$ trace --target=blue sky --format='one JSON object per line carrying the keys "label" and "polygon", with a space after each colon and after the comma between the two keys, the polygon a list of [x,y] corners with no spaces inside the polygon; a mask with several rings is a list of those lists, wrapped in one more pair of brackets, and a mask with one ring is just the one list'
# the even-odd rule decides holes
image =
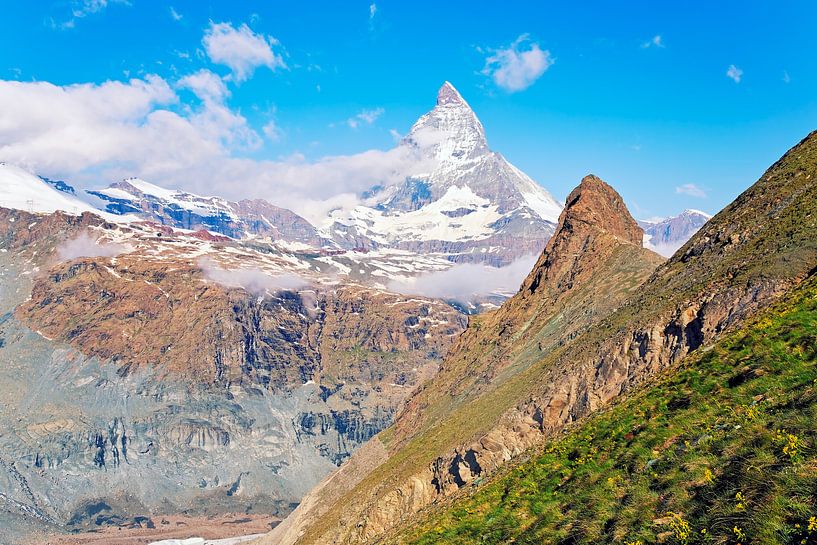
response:
{"label": "blue sky", "polygon": [[[484,123],[490,144],[561,199],[590,171],[617,187],[637,217],[674,214],[687,206],[715,213],[760,176],[763,170],[817,125],[817,55],[813,39],[817,10],[816,2],[628,2],[548,3],[400,2],[178,2],[81,0],[53,2],[7,2],[0,25],[0,80],[48,83],[54,88],[12,87],[0,100],[0,160],[18,161],[43,173],[99,183],[131,171],[162,183],[218,193],[217,180],[181,161],[178,165],[155,144],[164,135],[205,157],[209,150],[234,160],[227,171],[251,181],[230,186],[233,193],[259,191],[274,201],[294,185],[275,186],[275,175],[252,179],[256,171],[275,172],[282,163],[294,177],[323,158],[392,148],[395,133],[404,134],[417,117],[433,106],[437,88],[448,79],[459,89]],[[229,49],[231,32],[261,41],[271,54],[250,51],[245,59],[207,46],[206,35],[225,37]],[[134,88],[133,81],[150,81],[151,104],[118,104],[117,89],[99,90],[110,79]],[[496,71],[511,53],[517,61],[532,50],[537,53],[516,81],[503,80]],[[31,118],[50,108],[66,110],[64,118],[80,127],[68,134]],[[148,133],[132,129],[157,109],[178,116]],[[218,90],[204,91],[184,78],[203,70],[221,77]],[[109,105],[128,111],[115,120],[93,111],[86,122],[76,111]],[[96,147],[80,161],[72,149],[59,147],[69,137]],[[133,147],[133,161],[105,147],[105,141]],[[88,92],[62,101],[66,93],[48,94],[86,83]],[[312,199],[321,196],[321,170],[310,179]],[[352,187],[333,180],[325,190],[327,195]],[[206,141],[185,140],[189,127],[204,133]],[[96,132],[77,134],[90,125]],[[202,181],[186,182],[185,173]],[[498,60],[486,71],[486,59]]]}

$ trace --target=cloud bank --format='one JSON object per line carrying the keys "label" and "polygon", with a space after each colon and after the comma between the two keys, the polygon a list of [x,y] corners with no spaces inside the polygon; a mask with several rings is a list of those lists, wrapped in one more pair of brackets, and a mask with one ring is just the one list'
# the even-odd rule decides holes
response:
{"label": "cloud bank", "polygon": [[205,278],[226,287],[235,288],[241,288],[254,295],[260,295],[282,291],[296,291],[309,285],[307,280],[297,275],[288,273],[277,275],[272,275],[259,269],[242,268],[238,269],[225,269],[210,259],[201,259],[196,263],[203,271]]}
{"label": "cloud bank", "polygon": [[[264,141],[241,114],[224,103],[229,93],[222,79],[209,70],[201,70],[171,83],[156,74],[124,82],[112,81],[61,86],[46,82],[0,81],[0,104],[15,106],[0,109],[0,159],[52,178],[72,180],[80,185],[98,185],[101,180],[119,180],[133,175],[170,188],[211,195],[215,186],[225,198],[264,198],[300,213],[312,221],[319,221],[325,212],[340,203],[354,202],[354,195],[375,185],[399,182],[408,176],[433,170],[434,162],[413,146],[401,146],[387,151],[371,150],[348,156],[328,156],[310,163],[301,154],[277,160],[268,160],[240,157],[247,150],[257,150]],[[191,105],[180,107],[180,91],[191,91],[199,99]],[[273,123],[263,131],[269,140],[280,134]],[[360,122],[375,121],[377,111],[360,117]]]}
{"label": "cloud bank", "polygon": [[81,257],[91,258],[96,257],[113,257],[133,250],[127,245],[108,243],[101,243],[87,232],[83,232],[73,239],[67,241],[57,247],[56,252],[57,258],[59,262],[66,262]]}
{"label": "cloud bank", "polygon": [[537,255],[530,255],[521,258],[506,266],[499,268],[476,264],[458,264],[449,269],[399,281],[391,281],[386,288],[399,293],[466,302],[495,294],[511,294],[516,292],[524,279],[531,271],[537,259]]}

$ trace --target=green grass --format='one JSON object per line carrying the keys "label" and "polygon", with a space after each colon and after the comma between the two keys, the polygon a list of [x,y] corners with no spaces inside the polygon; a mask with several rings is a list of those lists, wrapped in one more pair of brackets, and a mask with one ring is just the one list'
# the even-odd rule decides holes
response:
{"label": "green grass", "polygon": [[476,485],[450,503],[433,506],[421,513],[421,522],[389,540],[402,543],[439,544],[511,543],[518,544],[656,544],[817,544],[817,410],[817,281],[813,280],[778,305],[711,348],[702,350],[624,401],[574,427],[523,461],[509,467],[485,484]]}

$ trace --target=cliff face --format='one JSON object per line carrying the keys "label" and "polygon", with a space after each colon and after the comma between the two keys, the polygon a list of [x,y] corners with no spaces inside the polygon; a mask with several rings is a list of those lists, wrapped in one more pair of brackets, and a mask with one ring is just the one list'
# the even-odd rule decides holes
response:
{"label": "cliff face", "polygon": [[[270,296],[260,296],[206,280],[199,265],[182,260],[151,261],[127,254],[116,258],[83,258],[56,265],[35,282],[30,299],[18,308],[15,316],[47,337],[67,342],[86,355],[115,362],[123,375],[138,367],[151,368],[161,376],[169,373],[202,384],[216,384],[225,387],[244,384],[282,391],[309,381],[322,382],[326,374],[331,382],[364,381],[412,387],[425,360],[442,355],[464,326],[464,319],[452,307],[436,301],[413,299],[356,286],[280,291]],[[389,361],[381,361],[380,354],[390,354]]]}
{"label": "cliff face", "polygon": [[[151,231],[138,251],[125,249],[115,257],[82,257],[54,264],[55,248],[83,233],[111,238],[122,230],[93,216],[38,215],[0,209],[0,311],[0,459],[0,490],[18,515],[58,527],[80,528],[106,514],[102,524],[125,524],[134,517],[177,511],[205,514],[241,511],[286,514],[318,479],[349,457],[352,451],[388,425],[413,388],[436,373],[439,361],[465,326],[465,317],[443,302],[393,294],[353,284],[305,285],[292,290],[256,291],[216,284],[182,241]],[[235,262],[243,253],[225,251]],[[222,242],[205,240],[204,247]]]}
{"label": "cliff face", "polygon": [[[419,508],[485,474],[569,424],[600,408],[742,323],[746,317],[774,301],[817,269],[817,241],[813,235],[817,220],[817,134],[812,134],[771,167],[762,178],[699,231],[672,259],[658,268],[649,278],[573,338],[552,346],[511,377],[506,369],[487,381],[498,385],[493,388],[478,387],[478,395],[470,396],[437,419],[433,402],[422,397],[438,383],[435,379],[414,397],[393,428],[379,437],[392,451],[377,468],[364,474],[348,475],[339,500],[312,512],[296,512],[295,519],[270,536],[269,543],[353,543],[373,541],[400,524],[410,521]],[[594,260],[593,237],[566,235],[577,221],[559,221],[566,238],[559,244],[557,233],[518,296],[507,303],[507,308],[523,308],[552,287],[576,291],[584,257]],[[470,328],[444,365],[440,380],[451,380],[446,373],[453,360],[478,361],[487,350]],[[623,221],[613,230],[631,246],[637,232]],[[558,247],[588,249],[578,255],[550,254]],[[320,498],[309,498],[306,505],[320,504]],[[344,480],[343,468],[332,480]]]}

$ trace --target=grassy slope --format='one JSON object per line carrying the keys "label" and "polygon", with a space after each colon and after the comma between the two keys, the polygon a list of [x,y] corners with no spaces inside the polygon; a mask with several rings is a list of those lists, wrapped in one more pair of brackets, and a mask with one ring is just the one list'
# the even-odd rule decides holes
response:
{"label": "grassy slope", "polygon": [[570,430],[527,459],[448,504],[427,509],[419,523],[391,541],[424,544],[520,543],[620,543],[624,544],[677,543],[817,543],[817,451],[817,279],[812,279],[781,303],[732,335],[686,359],[679,369],[670,372],[626,400]]}

